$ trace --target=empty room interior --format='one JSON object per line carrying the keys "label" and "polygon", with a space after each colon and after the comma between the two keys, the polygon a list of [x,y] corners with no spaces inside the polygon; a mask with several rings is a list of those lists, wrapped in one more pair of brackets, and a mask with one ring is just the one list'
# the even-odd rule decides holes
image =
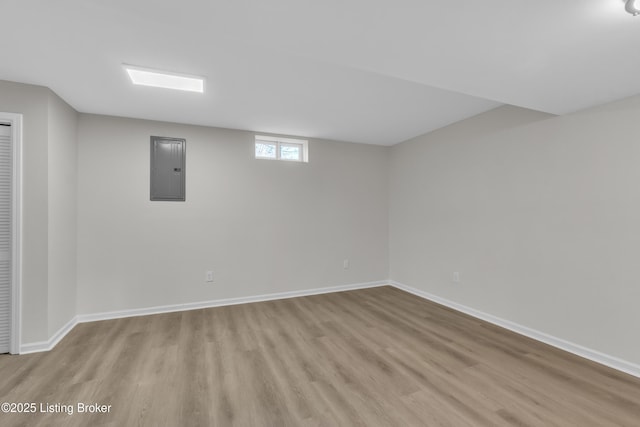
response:
{"label": "empty room interior", "polygon": [[429,2],[413,0],[294,1],[8,0],[2,2],[0,101],[0,426],[640,426],[640,58],[634,44],[640,37],[640,0]]}

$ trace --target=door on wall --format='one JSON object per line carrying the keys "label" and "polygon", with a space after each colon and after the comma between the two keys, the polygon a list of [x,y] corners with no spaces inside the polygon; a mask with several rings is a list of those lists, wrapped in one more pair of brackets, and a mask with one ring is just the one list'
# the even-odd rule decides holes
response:
{"label": "door on wall", "polygon": [[11,339],[12,263],[11,257],[12,251],[12,162],[12,125],[0,121],[0,354],[9,352]]}

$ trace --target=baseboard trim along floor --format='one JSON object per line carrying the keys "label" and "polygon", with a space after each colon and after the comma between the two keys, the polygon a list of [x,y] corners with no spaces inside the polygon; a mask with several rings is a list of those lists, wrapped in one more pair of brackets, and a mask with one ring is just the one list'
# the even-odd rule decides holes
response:
{"label": "baseboard trim along floor", "polygon": [[316,295],[362,289],[389,285],[388,280],[376,281],[304,290],[292,291],[251,296],[180,304],[167,305],[89,314],[80,314],[71,319],[48,340],[39,342],[25,343],[20,346],[20,354],[27,354],[51,350],[66,335],[71,331],[76,324],[87,322],[166,313],[234,305]]}
{"label": "baseboard trim along floor", "polygon": [[182,311],[250,303],[315,295],[384,286],[389,285],[404,291],[517,333],[595,362],[640,378],[640,365],[635,364],[536,330],[463,305],[396,281],[382,280],[378,281],[286,292],[268,294],[253,296],[170,305],[88,314],[77,315],[61,328],[47,341],[22,344],[20,348],[20,354],[26,354],[51,350],[66,335],[79,323]]}
{"label": "baseboard trim along floor", "polygon": [[635,364],[585,347],[513,322],[500,318],[446,299],[395,281],[389,281],[390,285],[404,291],[482,320],[560,349],[592,361],[631,375],[640,378],[640,365]]}

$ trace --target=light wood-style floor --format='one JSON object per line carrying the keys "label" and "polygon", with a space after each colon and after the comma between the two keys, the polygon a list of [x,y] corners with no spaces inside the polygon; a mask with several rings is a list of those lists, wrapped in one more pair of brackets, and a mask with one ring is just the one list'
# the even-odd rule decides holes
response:
{"label": "light wood-style floor", "polygon": [[563,352],[390,287],[361,290],[268,302],[80,324],[51,352],[20,356],[0,355],[0,402],[97,403],[113,405],[109,414],[0,414],[0,426],[307,426],[640,426],[640,380]]}

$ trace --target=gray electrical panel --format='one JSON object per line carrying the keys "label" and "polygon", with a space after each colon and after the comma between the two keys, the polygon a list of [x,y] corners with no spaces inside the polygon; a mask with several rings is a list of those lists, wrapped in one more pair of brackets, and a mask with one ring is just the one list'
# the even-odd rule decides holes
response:
{"label": "gray electrical panel", "polygon": [[150,201],[185,201],[185,165],[186,143],[185,139],[151,136],[150,144],[151,158]]}

